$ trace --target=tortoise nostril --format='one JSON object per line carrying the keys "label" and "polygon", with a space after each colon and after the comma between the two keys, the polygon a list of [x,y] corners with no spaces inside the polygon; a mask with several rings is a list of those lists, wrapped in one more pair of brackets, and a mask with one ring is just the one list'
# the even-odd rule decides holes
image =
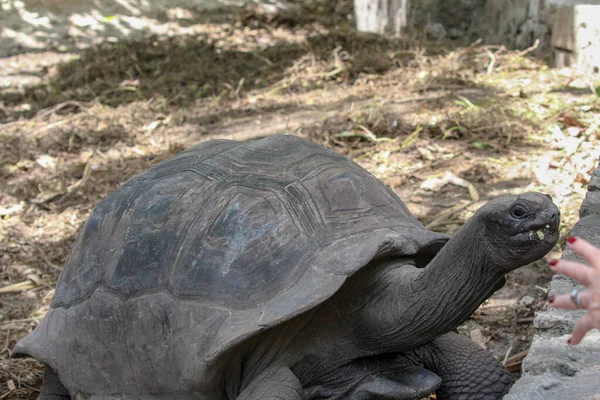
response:
{"label": "tortoise nostril", "polygon": [[555,222],[559,220],[560,216],[558,212],[556,212],[552,214],[551,217],[552,222]]}
{"label": "tortoise nostril", "polygon": [[552,198],[550,194],[545,194],[546,197],[551,201],[552,201]]}

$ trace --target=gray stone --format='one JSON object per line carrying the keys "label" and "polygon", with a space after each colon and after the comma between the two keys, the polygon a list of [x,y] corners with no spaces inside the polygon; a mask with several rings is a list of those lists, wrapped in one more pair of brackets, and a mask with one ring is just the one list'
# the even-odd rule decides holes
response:
{"label": "gray stone", "polygon": [[526,306],[530,306],[535,302],[535,298],[531,296],[527,295],[525,296],[523,296],[519,302],[520,305]]}
{"label": "gray stone", "polygon": [[600,392],[598,377],[600,373],[600,333],[589,333],[580,345],[570,346],[566,343],[570,335],[565,335],[552,338],[539,338],[535,339],[523,364],[524,375],[503,400],[565,400],[594,399]]}
{"label": "gray stone", "polygon": [[534,326],[539,333],[548,333],[554,335],[562,335],[570,333],[578,320],[585,313],[582,311],[574,311],[560,310],[552,308],[548,308],[547,310],[536,313],[534,320]]}
{"label": "gray stone", "polygon": [[[600,215],[596,213],[597,214],[591,214],[581,218],[571,231],[571,235],[576,236],[582,237],[599,247],[600,247]],[[567,249],[563,258],[571,260],[572,259],[577,259],[575,255],[572,255],[571,251]]]}
{"label": "gray stone", "polygon": [[580,209],[580,218],[583,218],[589,215],[600,214],[600,191],[588,191],[585,199]]}

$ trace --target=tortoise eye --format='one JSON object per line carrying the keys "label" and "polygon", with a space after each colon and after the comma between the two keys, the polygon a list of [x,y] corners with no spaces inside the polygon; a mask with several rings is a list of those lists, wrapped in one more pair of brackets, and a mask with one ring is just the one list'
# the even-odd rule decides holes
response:
{"label": "tortoise eye", "polygon": [[524,218],[527,214],[527,210],[522,206],[518,205],[514,207],[511,212],[512,216],[519,219]]}

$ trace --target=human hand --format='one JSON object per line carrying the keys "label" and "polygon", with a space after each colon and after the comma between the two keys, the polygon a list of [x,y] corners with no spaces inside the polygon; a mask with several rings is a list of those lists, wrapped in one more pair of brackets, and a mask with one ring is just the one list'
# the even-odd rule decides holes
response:
{"label": "human hand", "polygon": [[568,343],[572,345],[580,343],[587,332],[595,328],[600,330],[600,249],[599,249],[587,241],[578,237],[571,237],[567,240],[569,248],[582,257],[589,265],[563,260],[554,260],[550,262],[550,267],[553,272],[559,272],[576,280],[585,286],[587,289],[583,291],[574,291],[570,294],[557,296],[548,300],[553,307],[573,310],[580,309],[586,309],[587,311],[583,317],[578,321],[573,330]]}

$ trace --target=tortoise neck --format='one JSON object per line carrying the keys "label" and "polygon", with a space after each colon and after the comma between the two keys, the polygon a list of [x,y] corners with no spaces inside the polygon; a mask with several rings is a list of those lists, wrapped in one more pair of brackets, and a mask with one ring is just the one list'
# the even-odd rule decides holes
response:
{"label": "tortoise neck", "polygon": [[458,231],[427,266],[417,274],[412,282],[410,299],[413,304],[412,310],[417,310],[414,316],[416,322],[416,327],[420,332],[424,332],[423,340],[431,339],[454,329],[471,315],[489,295],[495,285],[504,275],[501,268],[494,267],[488,253],[489,249],[486,245],[474,224],[469,222]]}
{"label": "tortoise neck", "polygon": [[467,222],[450,240],[427,266],[421,269],[404,266],[393,270],[393,274],[387,277],[389,284],[381,297],[385,299],[379,304],[378,325],[380,329],[375,335],[385,338],[383,346],[376,349],[369,346],[371,352],[393,352],[399,349],[405,350],[418,347],[427,343],[439,336],[451,331],[470,316],[489,295],[504,275],[501,268],[494,268],[490,263],[490,258],[486,252],[490,250],[480,238],[477,227]]}

